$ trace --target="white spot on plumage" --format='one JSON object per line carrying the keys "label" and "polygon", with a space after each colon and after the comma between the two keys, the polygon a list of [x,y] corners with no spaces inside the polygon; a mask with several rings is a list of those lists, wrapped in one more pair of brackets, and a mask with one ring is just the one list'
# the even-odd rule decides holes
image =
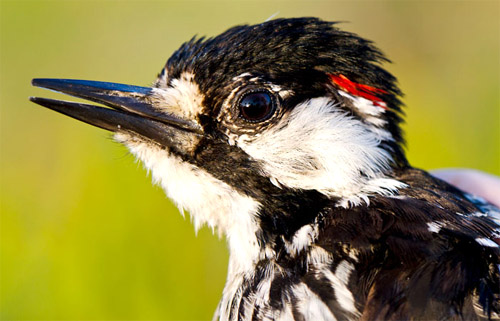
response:
{"label": "white spot on plumage", "polygon": [[292,238],[291,243],[287,242],[285,244],[288,252],[293,255],[296,255],[305,249],[311,246],[317,238],[318,234],[318,228],[317,224],[309,224],[305,225],[295,232]]}
{"label": "white spot on plumage", "polygon": [[472,213],[471,216],[478,217],[485,217],[489,216],[485,213],[479,212],[474,212],[476,213]]}
{"label": "white spot on plumage", "polygon": [[282,98],[280,99],[285,99],[292,95],[293,95],[294,92],[291,90],[280,90],[278,93],[278,95]]}
{"label": "white spot on plumage", "polygon": [[[252,77],[252,74],[249,72],[245,72],[232,78],[234,82],[238,82],[247,78],[246,81],[254,83],[258,82],[262,84],[272,91],[277,94],[283,99],[287,98],[295,92],[289,89],[284,89],[280,86],[276,84],[266,81],[259,77]],[[226,98],[226,102],[230,102],[236,93],[240,91],[241,87],[235,87],[232,91],[228,97]]]}
{"label": "white spot on plumage", "polygon": [[247,72],[245,72],[241,74],[232,78],[233,81],[237,81],[241,79],[243,79],[247,77],[250,77],[251,75],[251,73]]}
{"label": "white spot on plumage", "polygon": [[427,223],[428,229],[428,231],[434,233],[439,233],[442,227],[442,223],[438,222],[429,222]]}
{"label": "white spot on plumage", "polygon": [[391,133],[382,127],[388,124],[386,120],[380,117],[385,111],[385,108],[388,106],[383,102],[375,102],[362,97],[354,96],[344,91],[339,90],[339,94],[344,97],[349,99],[352,103],[355,108],[363,115],[363,119],[366,123],[370,125],[370,131],[377,136],[380,140],[393,141],[394,139]]}
{"label": "white spot on plumage", "polygon": [[[340,90],[338,92],[340,95],[345,97],[352,101],[353,105],[362,113],[366,115],[377,116],[377,117],[384,113],[387,106],[384,102],[378,102],[378,105],[372,101],[362,97],[352,95],[344,91]],[[380,125],[385,125],[386,121],[379,118],[374,117],[374,119],[378,119],[378,121],[381,121]]]}
{"label": "white spot on plumage", "polygon": [[326,278],[329,280],[334,291],[335,296],[340,306],[347,311],[354,314],[354,315],[359,316],[360,314],[355,305],[355,301],[352,293],[347,287],[349,280],[351,274],[354,269],[354,265],[349,262],[344,260],[339,263],[334,273],[329,270],[324,270],[323,272]]}
{"label": "white spot on plumage", "polygon": [[299,283],[293,287],[292,291],[297,299],[297,308],[299,312],[303,315],[305,320],[326,321],[332,321],[336,320],[336,319],[326,304],[314,293],[303,283]]}
{"label": "white spot on plumage", "polygon": [[333,257],[332,254],[321,247],[313,245],[312,247],[311,245],[309,252],[307,256],[307,264],[312,267],[313,266],[318,268],[325,267],[333,261]]}
{"label": "white spot on plumage", "polygon": [[497,248],[500,246],[497,243],[487,238],[476,238],[475,241],[479,244],[486,247],[492,247]]}
{"label": "white spot on plumage", "polygon": [[404,195],[389,195],[391,196],[387,196],[390,198],[402,200],[405,200],[410,199],[408,196]]}

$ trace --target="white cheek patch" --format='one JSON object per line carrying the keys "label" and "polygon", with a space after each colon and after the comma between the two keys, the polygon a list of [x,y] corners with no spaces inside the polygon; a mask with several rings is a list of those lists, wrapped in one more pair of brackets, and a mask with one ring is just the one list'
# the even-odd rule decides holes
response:
{"label": "white cheek patch", "polygon": [[358,205],[363,201],[368,202],[368,195],[375,193],[391,195],[406,184],[385,177],[384,172],[390,169],[391,155],[379,145],[383,137],[372,127],[338,109],[328,97],[322,97],[309,100],[298,105],[277,124],[254,137],[240,137],[236,144],[253,158],[261,163],[263,174],[281,185],[296,189],[317,190],[326,195],[344,198],[340,206]]}
{"label": "white cheek patch", "polygon": [[154,106],[160,111],[182,115],[188,119],[196,119],[197,115],[202,114],[202,103],[204,98],[200,91],[198,86],[194,80],[194,74],[185,71],[180,77],[172,80],[171,83],[171,87],[163,88],[152,88],[153,93],[152,98],[154,101]]}

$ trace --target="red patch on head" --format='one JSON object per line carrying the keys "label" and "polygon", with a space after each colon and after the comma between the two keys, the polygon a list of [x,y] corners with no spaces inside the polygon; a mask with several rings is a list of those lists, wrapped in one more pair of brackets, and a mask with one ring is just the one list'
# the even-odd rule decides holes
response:
{"label": "red patch on head", "polygon": [[336,86],[352,95],[361,97],[372,101],[374,105],[382,108],[387,109],[385,102],[376,95],[380,94],[388,94],[385,90],[361,84],[350,81],[348,78],[341,74],[335,75],[330,73],[329,76],[332,81]]}

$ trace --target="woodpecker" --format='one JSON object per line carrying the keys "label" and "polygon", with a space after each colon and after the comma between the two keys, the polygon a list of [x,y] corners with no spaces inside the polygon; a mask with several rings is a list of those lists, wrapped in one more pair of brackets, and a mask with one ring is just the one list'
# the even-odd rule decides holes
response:
{"label": "woodpecker", "polygon": [[226,235],[230,252],[227,281],[213,320],[481,320],[498,318],[500,311],[500,210],[482,199],[464,192],[410,165],[404,153],[401,93],[393,76],[381,66],[389,60],[371,42],[339,29],[335,23],[313,18],[291,18],[234,27],[213,38],[194,38],[184,44],[171,56],[151,87],[145,87],[94,81],[59,79],[33,79],[33,85],[93,101],[104,106],[34,97],[30,98],[35,103],[114,133],[114,138],[125,145],[150,171],[153,179],[180,208],[191,213],[196,230],[205,224]]}

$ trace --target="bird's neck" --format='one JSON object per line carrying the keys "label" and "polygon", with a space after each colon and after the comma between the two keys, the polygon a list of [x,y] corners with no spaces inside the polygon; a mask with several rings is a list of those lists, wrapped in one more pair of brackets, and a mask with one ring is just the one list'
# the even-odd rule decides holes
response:
{"label": "bird's neck", "polygon": [[281,190],[281,192],[259,200],[258,210],[256,212],[254,207],[248,207],[233,217],[233,224],[225,231],[230,248],[229,277],[242,274],[251,273],[255,270],[255,266],[263,262],[276,261],[283,259],[292,258],[296,256],[313,244],[323,218],[323,209],[330,207],[337,202],[315,191],[291,191]]}
{"label": "bird's neck", "polygon": [[[349,258],[349,254],[328,250],[320,245],[320,235],[327,217],[331,215],[332,207],[337,200],[328,199],[320,193],[306,192],[307,195],[285,195],[275,196],[274,202],[261,207],[259,214],[254,217],[252,233],[245,234],[246,230],[234,230],[240,232],[228,235],[229,246],[231,250],[226,285],[216,314],[222,319],[236,319],[229,317],[249,307],[263,307],[273,298],[279,297],[279,301],[286,305],[290,304],[289,299],[285,294],[287,286],[291,286],[296,276],[305,275],[306,271],[312,270],[325,275],[335,283],[345,305],[353,315],[357,315],[353,295],[347,288],[348,283],[356,258]],[[313,299],[317,296],[307,288],[304,283],[294,285],[293,290],[305,294],[302,298],[305,306],[320,302]],[[331,266],[336,267],[332,273]]]}

